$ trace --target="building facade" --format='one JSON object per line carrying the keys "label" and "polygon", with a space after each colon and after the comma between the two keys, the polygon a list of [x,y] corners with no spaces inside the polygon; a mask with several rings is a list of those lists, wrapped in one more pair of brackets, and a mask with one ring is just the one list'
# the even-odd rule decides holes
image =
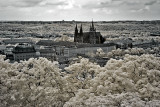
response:
{"label": "building facade", "polygon": [[30,58],[36,58],[36,51],[34,47],[35,46],[33,46],[29,44],[20,44],[16,46],[13,50],[13,55],[14,61],[27,60]]}
{"label": "building facade", "polygon": [[44,57],[48,59],[49,60],[54,61],[52,60],[56,60],[55,54],[55,50],[51,49],[41,49],[39,50],[40,54],[40,57]]}
{"label": "building facade", "polygon": [[102,36],[100,32],[96,32],[96,28],[94,28],[94,24],[92,20],[92,24],[91,24],[89,32],[83,32],[82,24],[81,23],[80,31],[78,31],[77,24],[76,24],[74,36],[74,42],[83,43],[98,44],[102,44],[105,40]]}

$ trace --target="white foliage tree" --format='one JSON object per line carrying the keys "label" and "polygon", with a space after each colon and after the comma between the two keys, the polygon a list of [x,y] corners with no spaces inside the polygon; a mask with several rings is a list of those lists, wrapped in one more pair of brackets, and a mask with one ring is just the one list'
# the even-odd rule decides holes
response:
{"label": "white foliage tree", "polygon": [[105,55],[104,51],[100,48],[98,48],[96,54],[96,55],[101,56],[101,57]]}
{"label": "white foliage tree", "polygon": [[160,104],[160,65],[160,58],[155,57],[151,55],[147,55],[137,56],[126,55],[123,60],[117,60],[113,59],[109,60],[105,67],[103,67],[98,71],[100,72],[94,79],[90,80],[89,84],[87,89],[82,89],[78,90],[78,92],[75,97],[71,98],[67,103],[66,101],[65,107],[72,106],[88,106],[92,107],[103,106],[130,106],[128,105],[135,106],[146,106],[151,104],[151,105],[155,106]]}
{"label": "white foliage tree", "polygon": [[66,71],[70,73],[68,75],[67,73],[65,77],[68,82],[68,85],[71,85],[73,89],[74,87],[75,89],[74,93],[75,92],[79,89],[83,88],[87,88],[88,80],[94,79],[94,77],[100,72],[98,71],[100,68],[100,66],[95,63],[90,62],[89,59],[84,58],[80,59],[80,62],[77,62],[73,64],[68,67],[65,68]]}
{"label": "white foliage tree", "polygon": [[14,63],[9,63],[9,60],[4,60],[5,56],[0,56],[0,87],[1,91],[0,100],[0,106],[3,107],[13,106],[17,107],[22,106],[37,106],[41,107],[46,106],[62,106],[66,107],[71,106],[82,107],[91,106],[89,107],[106,106],[120,106],[124,107],[129,106],[159,106],[160,104],[160,58],[149,55],[134,56],[132,55],[126,55],[122,60],[110,59],[104,67],[101,67],[95,63],[90,62],[87,58],[83,58],[79,61],[65,68],[68,73],[63,76],[57,65],[59,63],[49,61],[45,58],[41,58],[37,59],[32,58],[27,61],[16,62]]}
{"label": "white foliage tree", "polygon": [[121,49],[117,48],[119,49],[113,50],[112,51],[107,53],[106,56],[110,58],[118,57],[122,57],[126,54],[135,55],[150,54],[158,53],[159,52],[158,49],[160,48],[156,47],[154,49],[146,48],[148,49],[138,48],[130,48],[125,50]]}
{"label": "white foliage tree", "polygon": [[0,70],[1,96],[1,101],[0,105],[1,107],[6,106],[18,106],[16,107],[23,106],[44,106],[48,105],[53,106],[62,106],[64,102],[65,102],[69,99],[69,95],[65,93],[64,88],[66,84],[62,77],[60,75],[59,71],[60,71],[57,65],[57,62],[53,62],[49,61],[45,58],[34,59],[32,58],[27,61],[22,61],[19,63],[16,62],[12,64],[8,63],[8,61],[4,61],[4,57],[1,56],[0,66]]}

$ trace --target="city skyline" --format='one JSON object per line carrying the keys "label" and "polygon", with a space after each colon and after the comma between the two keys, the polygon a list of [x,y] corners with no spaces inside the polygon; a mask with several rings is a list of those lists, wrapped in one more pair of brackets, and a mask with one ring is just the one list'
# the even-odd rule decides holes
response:
{"label": "city skyline", "polygon": [[0,3],[0,20],[3,21],[57,21],[64,20],[69,21],[73,20],[80,21],[90,21],[93,17],[94,21],[105,21],[124,20],[159,20],[160,18],[160,0],[136,0],[132,1],[128,0],[83,0],[79,1],[73,0],[55,0],[57,1],[49,0],[1,0]]}

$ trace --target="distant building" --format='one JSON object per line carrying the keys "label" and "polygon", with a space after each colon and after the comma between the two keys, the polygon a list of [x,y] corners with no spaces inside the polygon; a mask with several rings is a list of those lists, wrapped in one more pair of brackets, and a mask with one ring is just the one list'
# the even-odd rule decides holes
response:
{"label": "distant building", "polygon": [[86,45],[87,46],[82,46],[76,47],[65,49],[65,56],[71,57],[75,57],[89,54],[90,53],[95,53],[98,51],[96,50],[100,48],[106,53],[107,53],[115,49],[116,49],[116,45],[114,44],[96,44],[94,45],[92,44],[88,46]]}
{"label": "distant building", "polygon": [[6,51],[6,46],[4,45],[0,45],[0,54],[4,54],[5,49]]}
{"label": "distant building", "polygon": [[116,43],[116,48],[127,49],[128,48],[132,48],[133,46],[133,40],[130,38],[123,38],[121,39],[112,41],[115,45]]}
{"label": "distant building", "polygon": [[21,36],[18,35],[5,35],[6,38],[17,38]]}
{"label": "distant building", "polygon": [[3,40],[3,42],[5,45],[10,44],[24,43],[27,43],[32,44],[32,40],[28,39],[18,39],[13,38],[9,39]]}
{"label": "distant building", "polygon": [[96,32],[96,29],[94,28],[94,24],[92,20],[92,25],[90,27],[90,31],[88,32],[83,32],[82,26],[81,24],[80,32],[78,32],[78,29],[76,24],[74,37],[74,42],[83,43],[98,44],[102,44],[105,40],[102,36],[100,32]]}
{"label": "distant building", "polygon": [[31,44],[27,44],[23,43],[25,44],[20,44],[13,48],[13,57],[15,61],[26,60],[28,60],[30,58],[35,58],[36,56],[36,51],[34,47],[35,46],[29,45]]}
{"label": "distant building", "polygon": [[43,57],[48,58],[46,59],[53,61],[51,60],[56,60],[55,53],[56,52],[52,49],[41,49],[39,50],[40,54],[40,57]]}
{"label": "distant building", "polygon": [[5,56],[6,54],[6,59],[9,59],[13,61],[14,60],[13,53],[14,46],[6,46],[6,50],[4,52]]}
{"label": "distant building", "polygon": [[137,40],[133,42],[133,47],[144,48],[145,49],[154,47],[157,46],[158,48],[160,43],[159,42],[154,40],[155,39],[150,39],[152,40]]}
{"label": "distant building", "polygon": [[49,46],[51,46],[55,43],[51,40],[41,40],[37,42],[36,45]]}
{"label": "distant building", "polygon": [[36,45],[41,46],[54,46],[59,47],[60,46],[71,47],[76,45],[76,43],[67,41],[60,41],[58,42],[50,40],[41,40],[37,42]]}
{"label": "distant building", "polygon": [[[113,43],[101,44],[97,44],[81,43],[77,43],[65,41],[56,42],[48,40],[40,40],[37,44],[37,45],[42,46],[47,46],[52,47],[53,50],[54,48],[55,53],[56,58],[57,56],[57,60],[67,60],[68,58],[75,57],[79,54],[86,54],[91,52],[96,53],[97,49],[101,48],[101,50],[102,48],[105,53],[106,51],[106,53],[111,51],[112,50],[116,49],[116,45]],[[42,53],[41,51],[40,53]]]}

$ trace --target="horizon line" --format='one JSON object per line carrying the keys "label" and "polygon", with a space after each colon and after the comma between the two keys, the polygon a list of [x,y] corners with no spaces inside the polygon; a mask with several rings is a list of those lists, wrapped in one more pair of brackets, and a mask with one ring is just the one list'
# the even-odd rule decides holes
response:
{"label": "horizon line", "polygon": [[[88,21],[90,20],[82,20],[84,21],[80,20],[0,20],[0,22],[35,22],[33,21],[38,22],[91,22],[92,20]],[[93,20],[95,22],[107,22],[120,21],[160,21],[160,19],[155,19],[153,20]]]}

